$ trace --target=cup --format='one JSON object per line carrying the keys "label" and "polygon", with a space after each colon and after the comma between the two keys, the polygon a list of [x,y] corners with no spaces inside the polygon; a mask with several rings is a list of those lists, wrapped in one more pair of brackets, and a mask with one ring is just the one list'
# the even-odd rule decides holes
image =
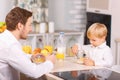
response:
{"label": "cup", "polygon": [[64,53],[61,53],[57,52],[56,55],[57,60],[59,61],[63,61],[65,57]]}
{"label": "cup", "polygon": [[49,22],[49,33],[54,33],[54,22]]}
{"label": "cup", "polygon": [[54,47],[54,35],[49,33],[45,33],[47,34],[43,34],[43,41],[42,39],[43,43],[43,48],[44,48],[48,49],[50,53],[52,53],[54,48],[53,45]]}
{"label": "cup", "polygon": [[46,23],[40,23],[40,25],[39,32],[42,33],[46,33],[47,25]]}
{"label": "cup", "polygon": [[30,42],[30,41],[25,40],[23,41],[22,42],[22,49],[25,53],[30,54],[32,53],[32,46]]}

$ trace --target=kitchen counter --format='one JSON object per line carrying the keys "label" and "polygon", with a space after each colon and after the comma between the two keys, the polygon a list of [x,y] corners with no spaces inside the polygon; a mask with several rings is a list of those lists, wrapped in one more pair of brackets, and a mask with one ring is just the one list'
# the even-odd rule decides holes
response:
{"label": "kitchen counter", "polygon": [[114,40],[117,42],[120,42],[120,38],[118,38]]}

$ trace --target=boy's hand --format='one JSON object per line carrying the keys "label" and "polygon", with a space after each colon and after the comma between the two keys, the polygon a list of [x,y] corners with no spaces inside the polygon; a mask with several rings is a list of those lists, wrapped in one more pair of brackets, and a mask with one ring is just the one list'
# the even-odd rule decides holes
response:
{"label": "boy's hand", "polygon": [[95,64],[93,60],[89,58],[85,58],[84,61],[84,65],[91,66],[95,66]]}
{"label": "boy's hand", "polygon": [[75,54],[79,53],[78,52],[78,45],[74,45],[72,48],[72,52]]}

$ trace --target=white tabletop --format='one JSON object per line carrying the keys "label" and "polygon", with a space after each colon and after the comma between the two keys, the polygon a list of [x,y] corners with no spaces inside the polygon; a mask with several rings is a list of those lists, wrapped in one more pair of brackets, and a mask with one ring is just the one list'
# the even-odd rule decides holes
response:
{"label": "white tabletop", "polygon": [[76,62],[77,58],[76,60],[74,57],[66,57],[66,58],[63,62],[57,61],[56,62],[54,68],[51,72],[59,72],[70,71],[79,70],[83,70],[96,69],[102,68],[104,67],[96,66],[86,66],[82,64]]}

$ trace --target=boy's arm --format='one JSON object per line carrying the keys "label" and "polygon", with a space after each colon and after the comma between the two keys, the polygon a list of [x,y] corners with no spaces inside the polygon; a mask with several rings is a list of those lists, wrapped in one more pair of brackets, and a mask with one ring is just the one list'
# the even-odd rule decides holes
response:
{"label": "boy's arm", "polygon": [[73,54],[77,54],[78,52],[78,45],[74,44],[76,45],[72,46],[72,50]]}

